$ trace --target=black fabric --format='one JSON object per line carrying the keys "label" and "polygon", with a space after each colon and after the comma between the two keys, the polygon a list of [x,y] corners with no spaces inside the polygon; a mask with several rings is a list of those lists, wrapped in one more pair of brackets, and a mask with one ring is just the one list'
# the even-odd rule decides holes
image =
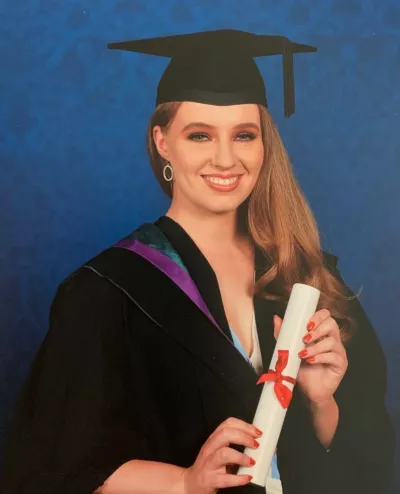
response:
{"label": "black fabric", "polygon": [[[278,464],[283,482],[284,493],[296,492],[361,494],[388,493],[392,474],[394,450],[394,431],[385,406],[385,397],[387,386],[387,375],[386,362],[381,345],[369,320],[358,299],[354,299],[350,304],[351,313],[357,322],[359,329],[351,341],[346,345],[348,368],[345,375],[334,396],[339,407],[339,423],[328,453],[324,450],[315,435],[312,426],[301,399],[299,389],[295,388],[293,400],[288,412],[278,447],[282,454],[278,456]],[[334,261],[330,258],[325,264],[331,267],[333,274],[346,286]],[[346,287],[347,295],[354,295],[350,289]],[[293,457],[301,458],[301,462],[293,461]],[[305,471],[312,472],[311,476],[304,475]]]}
{"label": "black fabric", "polygon": [[148,456],[145,438],[132,427],[132,423],[140,424],[143,419],[137,415],[138,409],[134,404],[138,397],[130,394],[132,373],[126,321],[127,301],[123,294],[95,275],[86,271],[79,271],[59,288],[51,309],[50,328],[31,368],[30,373],[17,407],[16,418],[12,431],[8,450],[5,459],[3,494],[10,492],[35,493],[90,492],[128,458]]}
{"label": "black fabric", "polygon": [[289,116],[295,112],[293,53],[317,51],[315,47],[292,42],[284,36],[261,35],[230,29],[222,29],[195,33],[112,43],[107,46],[111,49],[125,50],[146,54],[167,57],[171,59],[158,84],[156,104],[174,101],[192,101],[215,105],[229,105],[253,103],[267,106],[264,81],[253,58],[262,56],[283,55],[283,77],[285,116]]}
{"label": "black fabric", "polygon": [[[50,329],[34,362],[18,404],[6,454],[2,494],[90,494],[120,465],[135,458],[161,461],[186,467],[193,463],[203,443],[215,428],[230,415],[252,421],[262,386],[256,386],[257,374],[236,349],[224,331],[219,331],[173,282],[140,256],[121,248],[112,248],[103,252],[72,275],[60,286],[51,310]],[[278,464],[285,494],[385,494],[390,476],[393,451],[393,432],[384,405],[386,386],[386,364],[377,337],[358,301],[352,303],[352,315],[357,318],[360,329],[348,347],[349,368],[335,396],[340,408],[339,426],[329,454],[317,440],[297,387],[287,414],[278,447]],[[190,273],[210,303],[211,293],[222,303],[211,268],[185,233],[168,221],[163,220],[157,224],[168,236],[186,263],[199,264],[201,268]],[[274,347],[272,315],[277,312],[275,303],[256,298],[255,303],[257,324],[264,358],[269,362]],[[229,491],[247,494],[263,490],[251,485]],[[336,276],[341,279],[333,256],[326,255],[326,261]],[[212,313],[222,319],[221,310],[214,305]]]}
{"label": "black fabric", "polygon": [[[206,259],[191,238],[179,224],[167,216],[162,216],[155,223],[174,246],[179,253],[184,263],[187,267],[210,311],[220,327],[231,341],[233,341],[228,322],[225,313],[216,275]],[[266,303],[263,299],[256,297],[254,301],[256,321],[264,371],[268,370],[275,345],[273,331],[259,330],[265,326],[265,320],[272,322],[274,313],[283,317],[285,311],[278,304]],[[256,277],[260,276],[262,271],[267,269],[268,263],[259,250],[255,246],[255,257]]]}
{"label": "black fabric", "polygon": [[214,318],[218,324],[233,343],[233,341],[223,306],[222,299],[215,273],[211,268],[207,260],[191,238],[179,224],[167,216],[161,216],[155,223],[157,227],[161,230],[179,253],[184,263],[192,277],[195,281],[201,295]]}

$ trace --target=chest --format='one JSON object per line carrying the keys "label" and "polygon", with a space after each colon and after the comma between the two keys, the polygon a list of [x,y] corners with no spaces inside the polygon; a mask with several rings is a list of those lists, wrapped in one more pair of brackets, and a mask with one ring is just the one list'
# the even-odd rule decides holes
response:
{"label": "chest", "polygon": [[253,299],[254,271],[252,259],[244,256],[239,256],[234,260],[227,258],[220,258],[217,263],[214,259],[212,266],[216,275],[226,317],[229,325],[241,342],[248,355],[252,354],[253,346],[253,334],[252,330],[254,314]]}
{"label": "chest", "polygon": [[[126,321],[130,337],[127,346],[130,379],[132,392],[128,395],[132,403],[132,416],[152,445],[152,458],[163,462],[189,466],[194,462],[201,446],[220,423],[230,416],[234,416],[246,421],[251,421],[258,398],[254,393],[257,389],[252,390],[256,378],[235,348],[220,337],[214,327],[204,326],[202,320],[193,319],[189,332],[186,325],[176,324],[171,330],[176,332],[172,338],[169,331],[165,331],[148,318],[142,311],[132,304],[127,312]],[[134,415],[139,406],[142,411],[139,416]],[[180,326],[185,329],[178,335]],[[178,312],[175,305],[174,314]],[[183,303],[179,308],[184,308]]]}

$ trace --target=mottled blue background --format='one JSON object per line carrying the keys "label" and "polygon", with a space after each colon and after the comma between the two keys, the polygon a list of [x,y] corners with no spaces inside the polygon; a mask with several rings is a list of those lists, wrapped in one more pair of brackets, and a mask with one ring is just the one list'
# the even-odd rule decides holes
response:
{"label": "mottled blue background", "polygon": [[[376,328],[387,355],[390,383],[387,401],[395,427],[400,431],[400,332],[399,181],[400,125],[400,1],[372,0],[268,1],[216,0],[186,1],[158,0],[87,0],[17,0],[0,2],[0,238],[0,396],[1,453],[14,399],[30,363],[47,329],[48,309],[57,284],[81,263],[132,230],[140,222],[153,219],[164,212],[167,202],[152,176],[145,152],[145,130],[154,102],[157,79],[168,61],[129,53],[107,51],[106,42],[219,28],[237,28],[264,34],[284,34],[296,41],[318,46],[318,53],[295,56],[297,113],[289,119],[283,118],[280,58],[259,59],[259,66],[266,79],[271,111],[279,127],[294,164],[295,171],[319,221],[325,248],[338,255],[342,273],[352,288],[364,287],[361,299]],[[396,478],[393,493],[400,492],[400,477]]]}

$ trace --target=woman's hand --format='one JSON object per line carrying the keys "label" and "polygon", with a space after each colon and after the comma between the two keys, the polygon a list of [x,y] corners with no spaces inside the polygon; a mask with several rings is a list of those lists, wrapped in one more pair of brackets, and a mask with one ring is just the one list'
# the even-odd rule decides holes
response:
{"label": "woman's hand", "polygon": [[[297,378],[297,384],[311,404],[320,406],[332,400],[333,395],[337,389],[347,369],[348,364],[346,351],[341,341],[339,328],[335,320],[331,317],[330,312],[326,309],[321,309],[314,314],[307,327],[308,333],[302,338],[307,347],[298,354],[304,360],[301,364]],[[274,330],[275,338],[277,338],[282,324],[282,320],[277,314],[274,318]]]}
{"label": "woman's hand", "polygon": [[255,438],[260,436],[261,434],[256,427],[239,419],[231,417],[221,423],[218,427],[209,437],[202,447],[196,459],[195,463],[184,472],[185,494],[213,494],[220,488],[244,485],[250,481],[251,477],[247,475],[236,475],[229,473],[231,465],[238,465],[249,466],[254,464],[254,460],[245,454],[237,451],[229,447],[229,444],[234,444],[241,445],[252,448],[257,448],[258,444]]}

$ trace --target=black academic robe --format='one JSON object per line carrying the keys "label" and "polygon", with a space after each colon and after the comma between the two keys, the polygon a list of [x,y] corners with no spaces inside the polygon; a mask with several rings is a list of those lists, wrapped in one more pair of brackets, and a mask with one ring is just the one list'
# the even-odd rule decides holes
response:
{"label": "black academic robe", "polygon": [[[187,467],[193,464],[202,445],[220,423],[232,415],[251,423],[260,395],[262,385],[256,385],[258,375],[232,343],[215,274],[194,243],[181,227],[170,219],[163,216],[156,224],[170,241],[185,263],[219,328],[161,271],[142,257],[122,248],[110,248],[87,263],[61,284],[51,308],[50,328],[35,360],[18,404],[7,450],[2,494],[89,494],[123,463],[133,459],[153,460]],[[390,479],[393,451],[393,431],[385,408],[386,376],[385,358],[375,333],[359,302],[355,300],[350,304],[360,329],[347,348],[349,367],[335,395],[340,411],[339,424],[329,452],[319,443],[296,386],[278,444],[278,465],[285,494],[385,494]],[[272,322],[273,314],[284,314],[278,304],[255,297],[255,312],[264,367],[267,371],[275,345]],[[327,267],[341,280],[334,256],[325,254]],[[264,492],[260,487],[250,485],[236,489],[243,493]]]}

